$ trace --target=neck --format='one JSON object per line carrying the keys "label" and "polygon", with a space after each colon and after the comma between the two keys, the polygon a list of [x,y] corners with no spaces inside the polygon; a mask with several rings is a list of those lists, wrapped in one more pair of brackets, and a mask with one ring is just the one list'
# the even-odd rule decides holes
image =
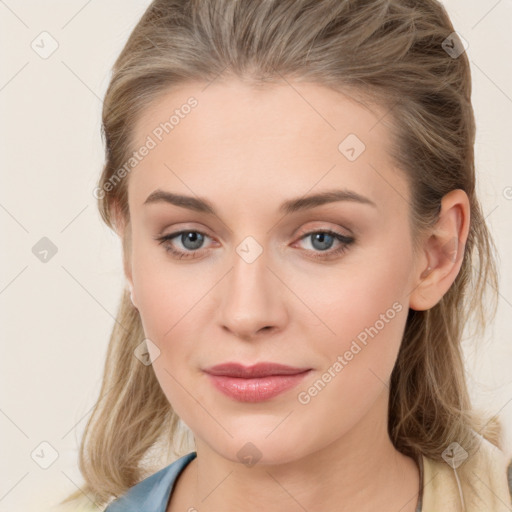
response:
{"label": "neck", "polygon": [[419,485],[419,473],[416,463],[396,450],[390,441],[387,431],[387,395],[361,422],[334,442],[299,459],[280,464],[256,464],[250,467],[221,456],[200,440],[196,440],[197,457],[187,466],[188,490],[183,494],[185,510],[197,509],[202,512],[261,511],[276,512],[284,510],[331,511],[341,512],[357,510],[361,512],[378,510],[382,512],[392,511],[415,512],[418,499]]}

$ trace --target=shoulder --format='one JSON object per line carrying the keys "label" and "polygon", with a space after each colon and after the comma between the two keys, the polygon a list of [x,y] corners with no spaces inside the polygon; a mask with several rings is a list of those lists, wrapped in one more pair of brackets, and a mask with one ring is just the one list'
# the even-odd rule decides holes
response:
{"label": "shoulder", "polygon": [[177,477],[189,462],[196,457],[196,452],[190,452],[157,472],[149,476],[137,484],[130,488],[121,496],[109,504],[105,509],[100,509],[96,504],[85,495],[78,499],[67,503],[58,504],[45,512],[101,512],[101,510],[105,512],[166,512],[167,502]]}
{"label": "shoulder", "polygon": [[104,512],[139,512],[143,510],[146,512],[165,512],[167,504],[167,502],[177,477],[189,462],[196,457],[196,452],[190,452],[159,471],[148,477],[129,489],[121,496],[108,505]]}
{"label": "shoulder", "polygon": [[442,461],[436,461],[423,457],[424,474],[423,481],[423,505],[422,512],[433,512],[441,510],[474,512],[484,510],[491,510],[495,512],[510,511],[512,506],[507,473],[508,459],[502,451],[481,436],[480,448],[469,458],[466,452],[457,443],[444,458],[446,462]]}

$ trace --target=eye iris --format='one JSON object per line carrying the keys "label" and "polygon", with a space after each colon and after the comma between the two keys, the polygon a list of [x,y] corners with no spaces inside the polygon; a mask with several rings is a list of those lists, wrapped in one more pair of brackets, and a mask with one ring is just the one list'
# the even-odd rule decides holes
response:
{"label": "eye iris", "polygon": [[[184,247],[190,250],[194,250],[199,248],[201,246],[204,237],[200,233],[194,232],[186,232],[188,233],[183,233],[181,236],[181,243],[182,241]],[[192,242],[192,246],[187,245],[188,240]]]}
{"label": "eye iris", "polygon": [[[334,239],[332,235],[325,233],[317,233],[313,235],[313,240],[312,244],[316,249],[323,250],[329,249]],[[329,238],[331,243],[327,243],[328,248],[325,245],[325,237]],[[316,241],[320,241],[320,247],[317,246],[315,247],[315,243]]]}

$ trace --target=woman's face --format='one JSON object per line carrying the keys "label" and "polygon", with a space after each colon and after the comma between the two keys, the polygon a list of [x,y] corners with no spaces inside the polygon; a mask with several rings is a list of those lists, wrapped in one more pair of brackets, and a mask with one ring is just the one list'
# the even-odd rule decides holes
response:
{"label": "woman's face", "polygon": [[[388,159],[388,131],[380,120],[387,113],[383,108],[371,113],[350,98],[315,84],[288,84],[257,89],[237,81],[183,86],[158,99],[135,126],[138,162],[129,175],[128,192],[133,246],[127,272],[149,345],[154,371],[168,400],[196,438],[227,459],[239,461],[248,453],[268,463],[289,462],[324,448],[365,424],[386,424],[389,379],[401,342],[418,266],[413,256],[408,215],[410,191],[402,174]],[[218,389],[205,369],[229,361],[248,366],[265,361],[311,370],[292,379],[294,386],[276,395],[228,395]],[[179,205],[165,199],[165,193],[190,197]],[[329,191],[335,201],[306,200]],[[284,380],[276,376],[263,391]]]}

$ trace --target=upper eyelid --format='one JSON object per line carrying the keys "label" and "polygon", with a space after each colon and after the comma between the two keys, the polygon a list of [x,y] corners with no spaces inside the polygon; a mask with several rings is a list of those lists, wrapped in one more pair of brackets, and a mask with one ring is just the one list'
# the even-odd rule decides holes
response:
{"label": "upper eyelid", "polygon": [[[316,222],[322,224],[319,226],[315,226],[305,229],[301,228],[294,230],[294,236],[303,236],[314,232],[333,231],[347,238],[350,238],[354,236],[354,232],[347,226],[339,226],[333,227],[332,224],[336,224],[336,222],[316,220],[310,222]],[[176,236],[184,232],[197,232],[205,235],[213,239],[217,238],[209,234],[207,228],[183,227],[184,228],[179,228],[167,234],[162,233],[159,237]],[[339,230],[346,231],[346,233],[339,233]],[[330,222],[331,226],[328,225]]]}
{"label": "upper eyelid", "polygon": [[[352,234],[345,234],[341,233],[336,229],[327,227],[323,226],[325,227],[311,228],[299,232],[296,236],[297,240],[301,240],[306,237],[316,233],[328,233],[332,236],[338,237],[351,241],[355,239]],[[156,237],[155,238],[156,240],[165,241],[178,237],[183,234],[189,232],[195,232],[205,236],[215,241],[215,238],[204,231],[200,229],[188,228],[183,228],[183,229]]]}

